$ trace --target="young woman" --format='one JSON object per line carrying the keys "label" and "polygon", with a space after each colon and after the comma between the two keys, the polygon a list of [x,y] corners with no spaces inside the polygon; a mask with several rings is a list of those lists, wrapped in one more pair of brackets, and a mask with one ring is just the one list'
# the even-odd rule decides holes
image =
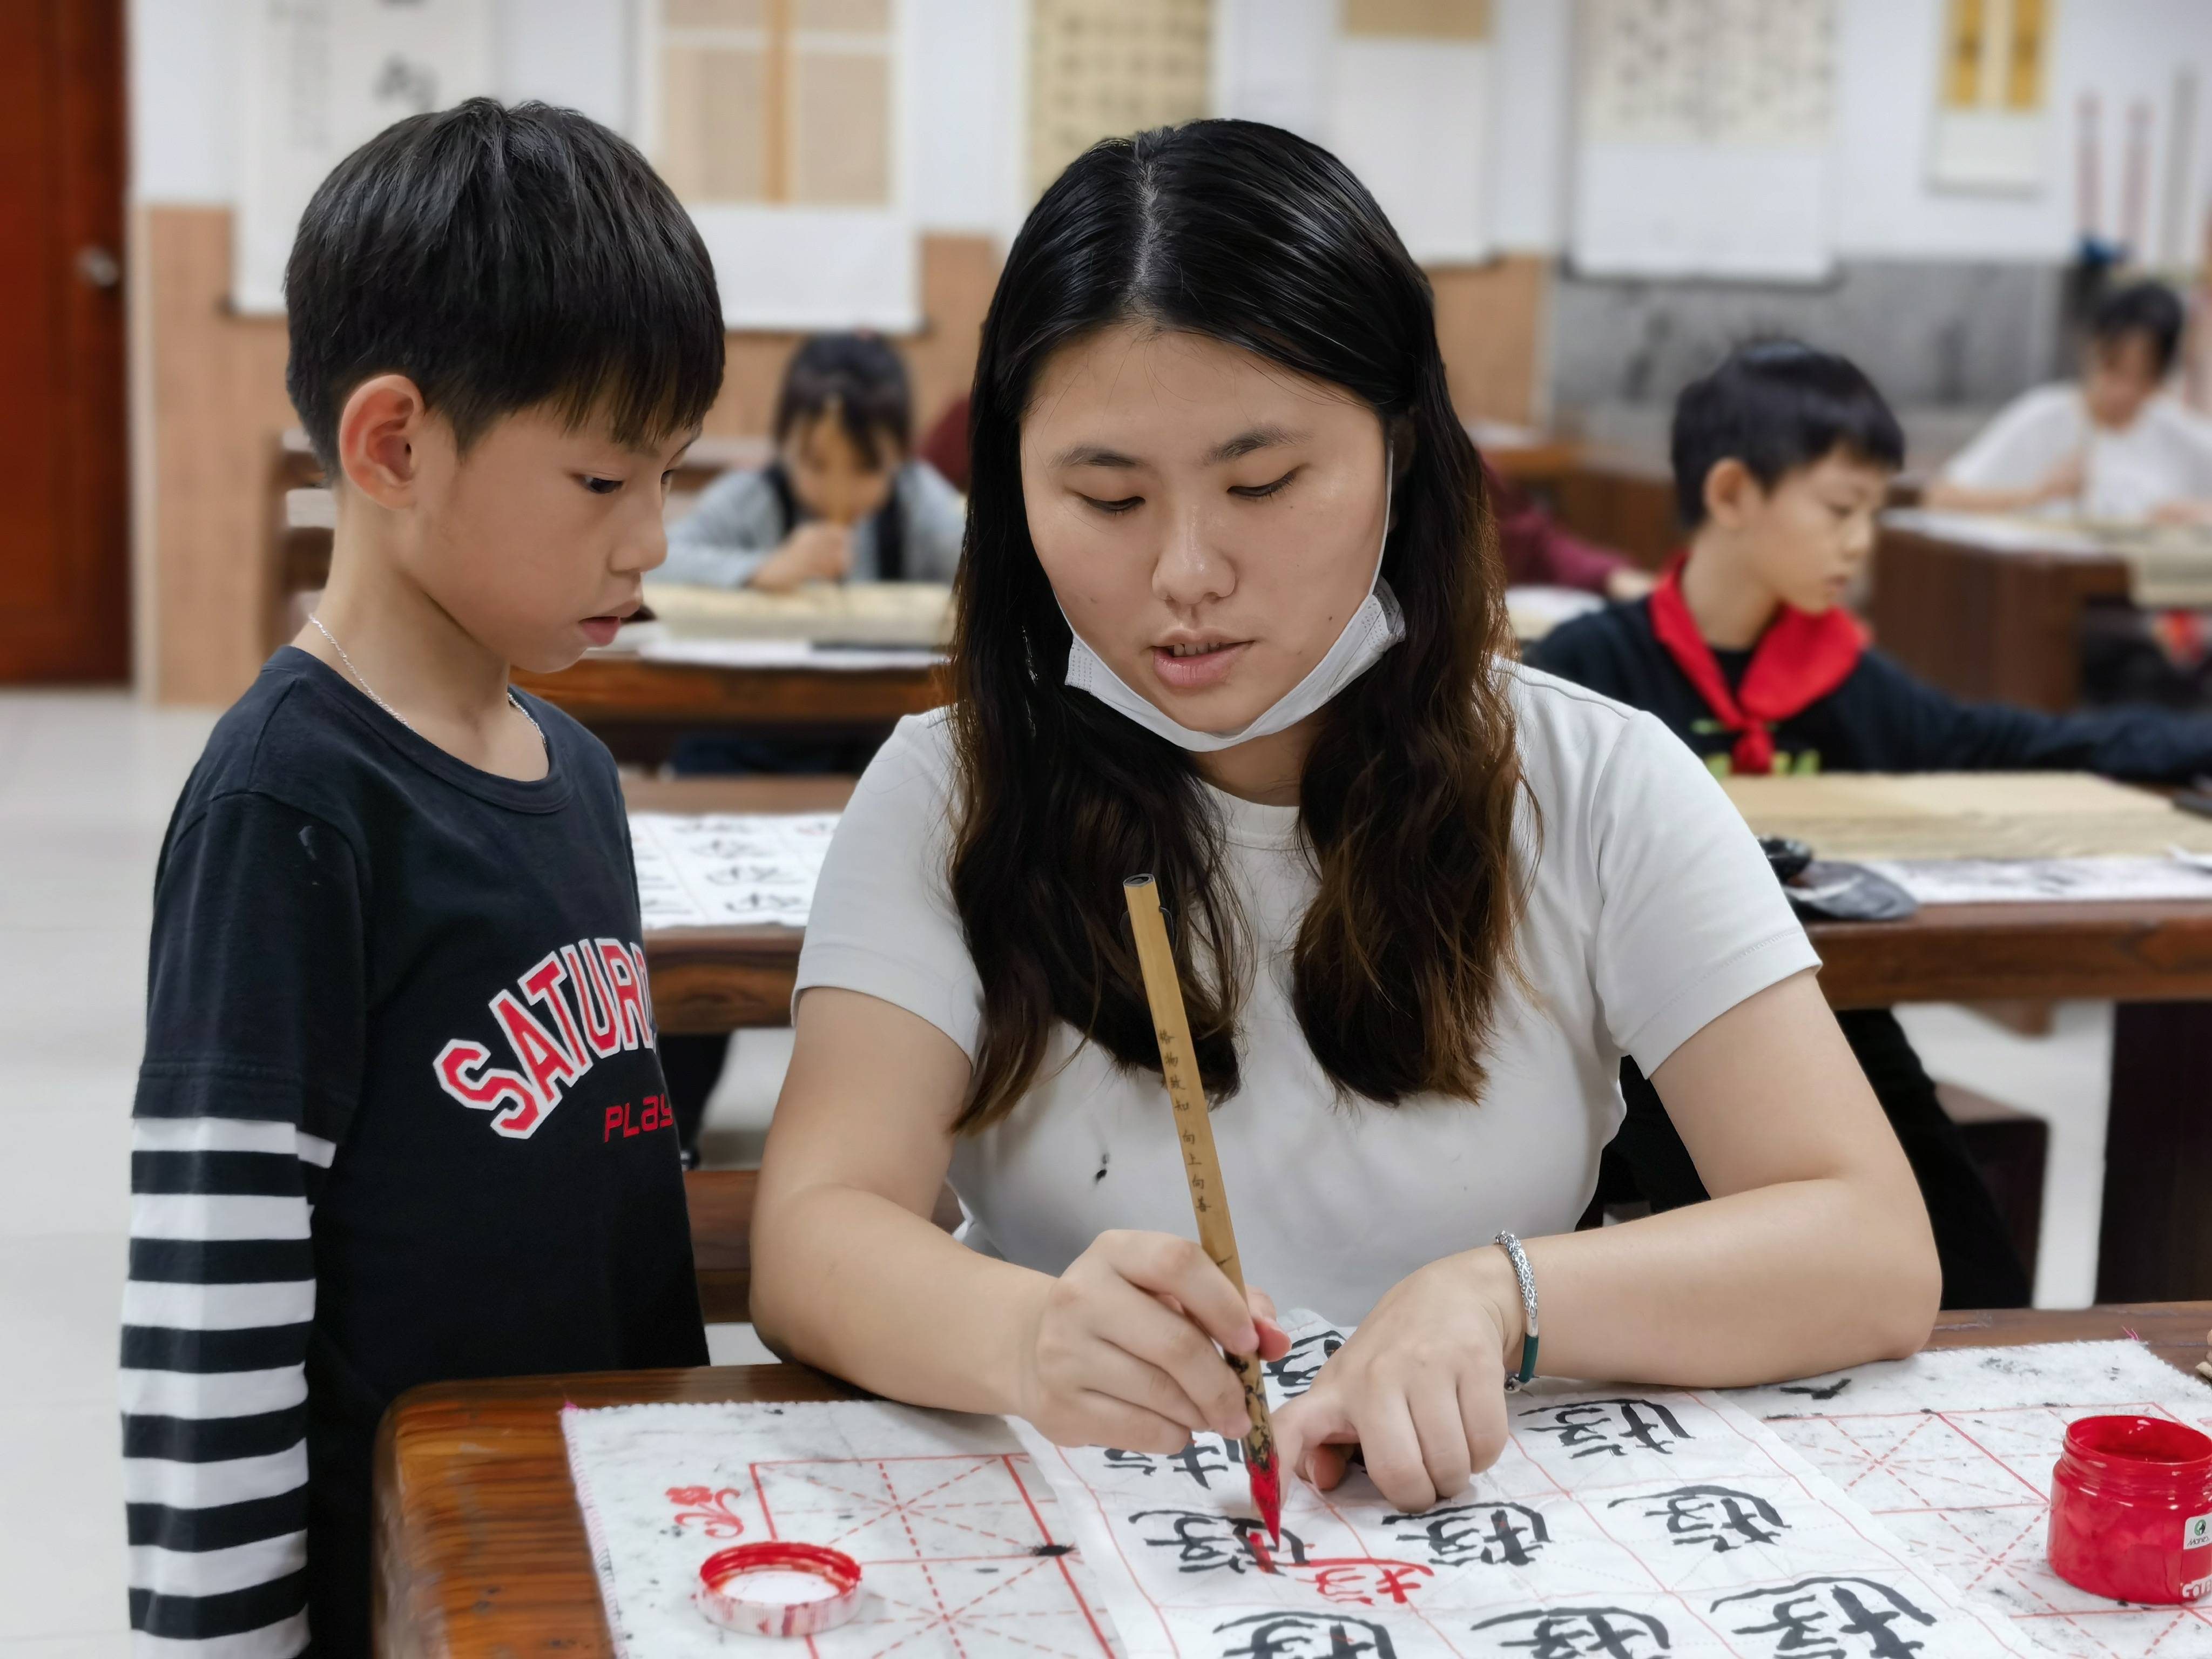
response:
{"label": "young woman", "polygon": [[[1265,1297],[1247,1307],[1198,1249],[1121,895],[1124,878],[1149,870],[1164,884],[1246,1271],[1279,1298],[1360,1326],[1276,1426],[1289,1467],[1331,1485],[1352,1443],[1390,1501],[1418,1508],[1457,1491],[1500,1449],[1525,1315],[1500,1229],[1522,1235],[1540,1304],[1541,1360],[1553,1374],[1722,1385],[1799,1375],[1917,1348],[1936,1309],[1938,1269],[1914,1181],[1813,981],[1816,960],[1746,828],[1698,760],[1655,720],[1512,664],[1475,455],[1449,404],[1426,284],[1366,191],[1326,152],[1273,128],[1216,120],[1095,147],[1048,191],[1015,243],[986,326],[975,386],[974,475],[950,711],[904,722],[863,778],[824,868],[799,974],[796,1052],[769,1140],[755,1228],[755,1317],[779,1349],[904,1401],[1024,1416],[1054,1439],[1171,1451],[1198,1427],[1242,1432],[1239,1390],[1216,1349],[1278,1351]],[[1572,1232],[1622,1109],[1615,1079],[1626,1054],[1655,1080],[1714,1199],[1630,1225]],[[927,1219],[947,1170],[973,1219],[963,1244]]]}

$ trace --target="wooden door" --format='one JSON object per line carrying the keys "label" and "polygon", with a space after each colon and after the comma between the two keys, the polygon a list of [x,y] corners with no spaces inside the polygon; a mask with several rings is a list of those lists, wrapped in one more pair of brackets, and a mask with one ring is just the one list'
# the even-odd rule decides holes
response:
{"label": "wooden door", "polygon": [[122,681],[129,677],[128,506],[122,258],[124,174],[123,0],[5,0],[0,6],[0,454],[7,457],[11,483],[0,507],[0,682]]}

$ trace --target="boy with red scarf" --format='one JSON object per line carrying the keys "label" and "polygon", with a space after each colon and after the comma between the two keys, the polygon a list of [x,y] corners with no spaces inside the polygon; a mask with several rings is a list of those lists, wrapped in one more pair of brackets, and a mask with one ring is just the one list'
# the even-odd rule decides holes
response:
{"label": "boy with red scarf", "polygon": [[[1650,598],[1579,618],[1556,629],[1531,653],[1532,665],[1658,715],[1717,771],[2080,769],[2134,781],[2180,781],[2212,769],[2212,722],[2146,709],[2056,716],[2001,706],[1963,704],[1918,681],[1872,647],[1842,600],[1874,546],[1876,515],[1904,456],[1904,434],[1876,389],[1849,361],[1792,341],[1765,341],[1741,348],[1681,394],[1674,418],[1672,454],[1679,511],[1690,538]],[[1946,1307],[2023,1305],[2029,1286],[1996,1210],[1900,1027],[1887,1009],[1845,1012],[1839,1018],[1922,1182],[1943,1262]],[[1630,1114],[1614,1148],[1656,1210],[1705,1196],[1653,1091],[1632,1065],[1623,1068]]]}

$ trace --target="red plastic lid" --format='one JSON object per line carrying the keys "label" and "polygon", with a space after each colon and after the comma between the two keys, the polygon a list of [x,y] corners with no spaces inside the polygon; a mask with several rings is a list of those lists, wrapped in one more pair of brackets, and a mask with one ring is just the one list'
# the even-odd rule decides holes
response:
{"label": "red plastic lid", "polygon": [[774,1636],[809,1636],[845,1622],[857,1610],[860,1598],[861,1568],[853,1557],[827,1547],[790,1541],[765,1541],[738,1546],[719,1552],[702,1564],[695,1600],[711,1621],[730,1629]]}

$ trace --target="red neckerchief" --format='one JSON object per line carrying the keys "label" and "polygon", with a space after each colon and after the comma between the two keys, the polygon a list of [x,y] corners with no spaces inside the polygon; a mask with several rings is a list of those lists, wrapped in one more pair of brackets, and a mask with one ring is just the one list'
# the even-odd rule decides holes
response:
{"label": "red neckerchief", "polygon": [[1680,575],[1688,555],[1676,554],[1648,602],[1653,632],[1725,730],[1739,734],[1731,756],[1735,772],[1762,775],[1771,771],[1775,750],[1771,727],[1836,690],[1856,666],[1865,643],[1856,620],[1839,606],[1814,616],[1786,606],[1759,638],[1740,685],[1733,695],[1712,650],[1701,635],[1681,593]]}

